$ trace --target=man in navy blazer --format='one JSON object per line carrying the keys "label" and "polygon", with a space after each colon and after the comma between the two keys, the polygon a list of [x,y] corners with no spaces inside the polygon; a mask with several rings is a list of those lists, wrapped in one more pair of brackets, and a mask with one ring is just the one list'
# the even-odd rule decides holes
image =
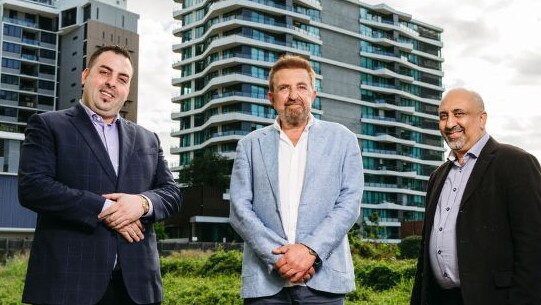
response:
{"label": "man in navy blazer", "polygon": [[270,71],[268,98],[279,115],[273,125],[254,131],[239,142],[232,172],[230,192],[231,200],[230,223],[245,241],[242,271],[242,295],[245,304],[323,304],[336,305],[344,303],[345,294],[355,288],[353,267],[347,233],[359,217],[363,183],[363,172],[361,154],[356,136],[342,125],[317,120],[310,113],[311,106],[316,96],[315,85],[315,74],[308,61],[300,57],[287,55],[278,60]]}
{"label": "man in navy blazer", "polygon": [[521,149],[513,146],[499,143],[486,133],[485,128],[487,117],[482,99],[478,93],[460,87],[447,91],[439,107],[440,130],[451,151],[447,161],[432,174],[428,183],[421,253],[417,265],[417,273],[411,299],[411,305],[540,305],[541,300],[541,168],[535,157]]}
{"label": "man in navy blazer", "polygon": [[19,169],[19,198],[21,205],[35,211],[38,215],[22,301],[34,304],[159,304],[163,298],[156,239],[152,224],[180,210],[181,194],[167,166],[157,135],[119,116],[119,112],[128,95],[133,70],[129,52],[117,46],[106,46],[97,50],[89,59],[88,66],[82,73],[83,95],[81,102],[70,109],[34,115],[28,120]]}

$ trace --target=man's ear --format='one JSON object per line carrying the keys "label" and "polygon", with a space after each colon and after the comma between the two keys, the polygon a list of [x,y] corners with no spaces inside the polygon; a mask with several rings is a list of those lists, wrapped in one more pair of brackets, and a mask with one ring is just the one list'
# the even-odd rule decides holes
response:
{"label": "man's ear", "polygon": [[84,70],[83,71],[81,75],[81,84],[84,86],[86,79],[87,78],[89,73],[89,69],[87,68]]}
{"label": "man's ear", "polygon": [[274,105],[274,101],[273,94],[270,90],[267,94],[268,98],[268,99],[271,105]]}

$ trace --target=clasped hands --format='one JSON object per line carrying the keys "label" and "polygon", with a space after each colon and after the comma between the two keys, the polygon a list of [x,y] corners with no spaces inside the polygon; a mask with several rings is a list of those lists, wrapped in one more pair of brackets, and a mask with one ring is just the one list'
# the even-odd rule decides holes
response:
{"label": "clasped hands", "polygon": [[112,194],[106,194],[102,196],[114,202],[106,209],[101,212],[98,217],[105,225],[116,231],[127,241],[131,243],[140,241],[144,239],[144,227],[139,219],[145,213],[142,205],[140,196],[136,195],[121,193],[114,193]]}
{"label": "clasped hands", "polygon": [[282,278],[288,279],[292,283],[299,283],[308,281],[315,273],[314,264],[316,257],[310,254],[308,247],[302,244],[288,244],[272,250],[272,254],[282,254],[275,264],[274,267]]}

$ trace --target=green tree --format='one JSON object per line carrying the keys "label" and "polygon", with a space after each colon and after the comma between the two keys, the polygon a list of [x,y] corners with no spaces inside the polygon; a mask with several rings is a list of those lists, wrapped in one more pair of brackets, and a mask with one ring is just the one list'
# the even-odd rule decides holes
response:
{"label": "green tree", "polygon": [[156,235],[157,240],[161,240],[169,238],[165,230],[165,226],[163,222],[155,222],[153,225]]}
{"label": "green tree", "polygon": [[369,223],[364,220],[363,221],[363,226],[365,233],[365,237],[376,240],[380,238],[379,233],[380,228],[379,221],[379,215],[377,212],[373,212],[368,216],[368,221],[371,223]]}
{"label": "green tree", "polygon": [[218,187],[224,190],[229,187],[229,177],[231,170],[231,160],[212,152],[206,150],[203,154],[197,155],[193,158],[190,164],[179,171],[179,182],[187,184],[187,186],[207,186]]}

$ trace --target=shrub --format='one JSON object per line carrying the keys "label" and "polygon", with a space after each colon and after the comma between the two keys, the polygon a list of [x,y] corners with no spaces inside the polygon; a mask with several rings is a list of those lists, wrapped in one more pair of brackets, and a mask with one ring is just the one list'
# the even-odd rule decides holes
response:
{"label": "shrub", "polygon": [[201,274],[201,270],[205,262],[205,258],[183,257],[181,258],[177,257],[171,256],[161,258],[160,263],[160,267],[162,275],[168,274],[170,273],[176,276],[199,275]]}
{"label": "shrub", "polygon": [[419,255],[421,247],[421,236],[416,235],[412,235],[412,236],[405,237],[398,246],[399,248],[400,254],[400,258],[406,259],[417,258]]}
{"label": "shrub", "polygon": [[378,291],[385,290],[389,289],[393,287],[400,281],[401,277],[400,273],[387,265],[383,264],[377,264],[367,271],[363,280],[364,284]]}
{"label": "shrub", "polygon": [[357,255],[364,258],[375,259],[392,259],[396,258],[398,253],[398,249],[397,245],[393,244],[379,243],[366,241],[362,241],[359,239],[353,239],[350,245],[352,254]]}
{"label": "shrub", "polygon": [[240,275],[242,268],[242,252],[235,250],[229,251],[219,250],[208,257],[201,269],[201,275],[205,276],[214,275],[220,275],[218,274],[229,275],[236,274]]}

